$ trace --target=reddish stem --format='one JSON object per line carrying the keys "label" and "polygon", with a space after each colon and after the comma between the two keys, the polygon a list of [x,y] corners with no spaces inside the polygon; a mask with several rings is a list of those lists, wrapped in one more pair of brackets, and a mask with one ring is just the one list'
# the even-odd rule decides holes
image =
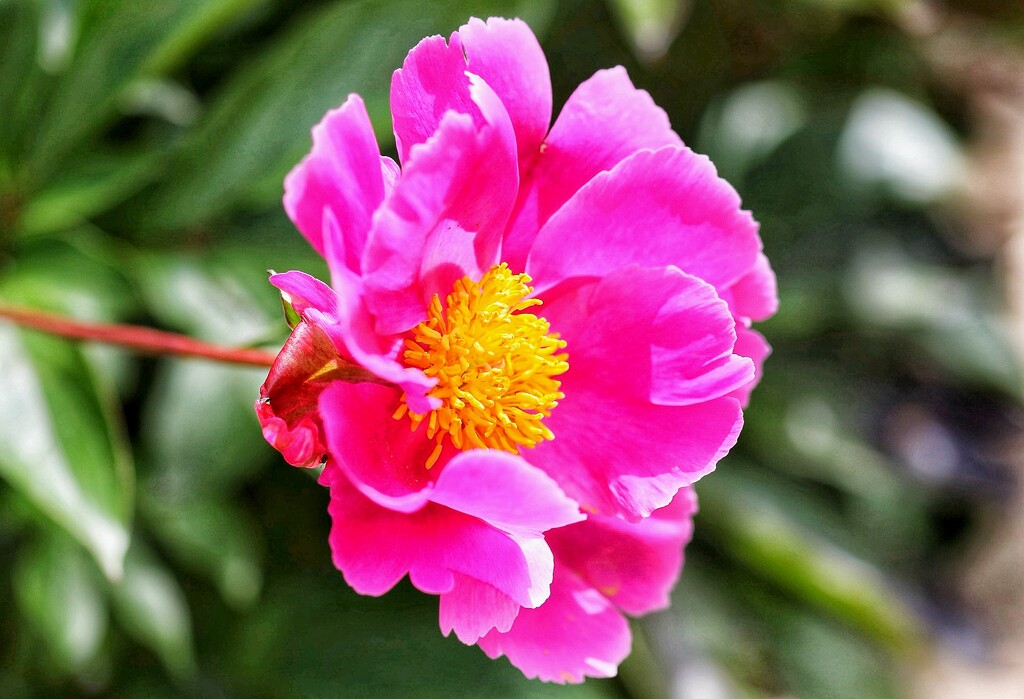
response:
{"label": "reddish stem", "polygon": [[226,347],[206,343],[184,335],[138,326],[87,322],[34,310],[19,308],[0,303],[0,318],[5,318],[19,325],[68,338],[114,344],[145,353],[174,355],[203,358],[230,363],[270,367],[274,362],[277,354],[255,349]]}

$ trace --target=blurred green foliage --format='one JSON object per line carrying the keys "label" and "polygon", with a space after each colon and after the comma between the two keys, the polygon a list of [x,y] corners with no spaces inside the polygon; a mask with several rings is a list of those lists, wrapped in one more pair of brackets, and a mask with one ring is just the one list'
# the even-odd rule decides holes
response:
{"label": "blurred green foliage", "polygon": [[[329,564],[325,491],[281,461],[263,441],[252,409],[262,372],[188,361],[132,357],[105,347],[77,346],[0,323],[0,570],[0,696],[101,695],[648,697],[673,692],[678,696],[900,697],[901,666],[928,644],[933,626],[955,624],[943,577],[978,512],[1001,489],[1000,467],[988,450],[1020,417],[1020,387],[1011,356],[994,326],[991,270],[951,245],[942,208],[962,158],[964,113],[939,93],[914,41],[899,29],[900,0],[568,0],[348,1],[216,0],[0,0],[0,299],[96,320],[143,322],[234,345],[283,342],[287,330],[265,269],[325,271],[279,208],[282,177],[309,147],[309,128],[351,91],[363,94],[383,146],[391,141],[387,102],[390,73],[420,37],[453,31],[470,16],[517,15],[529,21],[545,42],[558,104],[596,69],[620,63],[663,106],[686,141],[711,156],[761,222],[766,251],[779,275],[782,309],[762,330],[775,347],[736,451],[699,488],[702,510],[673,609],[636,624],[637,648],[618,679],[565,688],[538,684],[437,632],[436,601],[403,586],[382,600],[356,596]],[[965,1],[955,5],[1010,26],[1024,26],[1024,11]]]}

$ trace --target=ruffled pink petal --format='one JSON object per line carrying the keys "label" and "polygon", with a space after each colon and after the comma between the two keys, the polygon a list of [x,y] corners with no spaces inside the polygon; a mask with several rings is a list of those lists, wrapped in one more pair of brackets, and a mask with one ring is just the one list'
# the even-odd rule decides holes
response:
{"label": "ruffled pink petal", "polygon": [[339,302],[336,292],[325,283],[304,272],[298,271],[290,271],[283,273],[275,274],[270,277],[270,282],[282,292],[286,301],[290,303],[296,312],[301,315],[311,308],[329,315],[337,315]]}
{"label": "ruffled pink petal", "polygon": [[[723,398],[698,406],[670,407],[639,403],[623,403],[615,409],[603,406],[606,396],[599,392],[579,391],[575,400],[590,401],[595,407],[588,416],[583,410],[564,414],[559,421],[549,420],[557,440],[542,445],[529,455],[531,460],[554,477],[585,511],[623,517],[637,522],[668,502],[679,489],[710,473],[735,443],[742,425],[742,416],[738,400]],[[651,450],[638,452],[637,444],[651,443]]]}
{"label": "ruffled pink petal", "polygon": [[610,677],[616,675],[618,666],[630,651],[631,635],[626,620],[604,596],[560,564],[555,571],[549,599],[537,609],[522,609],[509,632],[492,631],[478,641],[478,645],[491,659],[504,655],[528,677],[559,683],[580,683],[587,677]]}
{"label": "ruffled pink petal", "polygon": [[[738,400],[726,397],[693,406],[659,406],[633,399],[609,400],[608,392],[581,386],[565,386],[566,397],[546,421],[555,436],[554,440],[539,445],[527,455],[531,462],[544,469],[588,512],[621,516],[635,522],[668,503],[680,488],[691,484],[714,469],[717,463],[734,446],[742,425],[742,414]],[[637,448],[646,444],[650,449]]]}
{"label": "ruffled pink petal", "polygon": [[508,112],[515,132],[520,162],[523,164],[535,155],[549,127],[552,109],[552,91],[547,61],[536,38],[528,26],[519,19],[490,18],[485,22],[474,17],[458,31],[465,49],[469,72],[480,76],[496,93]]}
{"label": "ruffled pink petal", "polygon": [[346,272],[337,275],[337,279],[346,281],[346,292],[340,293],[304,272],[291,271],[271,276],[270,281],[281,290],[306,322],[319,326],[331,339],[341,356],[366,369],[385,381],[399,386],[405,392],[410,409],[422,414],[436,407],[437,401],[426,396],[427,392],[436,384],[436,380],[428,378],[420,370],[404,366],[396,359],[401,339],[380,337],[373,331],[372,320],[363,304],[358,279]]}
{"label": "ruffled pink petal", "polygon": [[401,172],[400,166],[391,158],[387,156],[381,156],[381,165],[385,196],[388,197],[400,178]]}
{"label": "ruffled pink petal", "polygon": [[310,468],[320,465],[327,452],[322,440],[323,430],[315,413],[304,416],[290,423],[274,414],[270,404],[257,401],[255,408],[264,438],[273,447],[280,452],[285,461],[292,465],[305,468]]}
{"label": "ruffled pink petal", "polygon": [[481,637],[493,629],[502,632],[508,631],[511,627],[522,608],[520,604],[493,586],[462,574],[455,573],[453,590],[440,594],[439,609],[439,622],[442,633],[447,637],[454,629],[459,640],[468,645],[475,643]]}
{"label": "ruffled pink petal", "polygon": [[629,615],[642,615],[668,606],[670,593],[678,579],[683,560],[683,549],[692,536],[693,526],[692,518],[698,508],[693,488],[683,488],[667,506],[657,510],[649,517],[635,523],[629,523],[619,518],[593,515],[583,522],[549,532],[547,537],[559,566],[566,566]]}
{"label": "ruffled pink petal", "polygon": [[760,333],[742,325],[737,327],[737,339],[734,351],[739,355],[750,358],[753,363],[755,372],[751,380],[731,393],[730,395],[740,401],[742,407],[746,407],[751,393],[759,382],[762,374],[763,363],[771,353],[771,347]]}
{"label": "ruffled pink petal", "polygon": [[[628,267],[600,280],[580,283],[571,290],[557,289],[546,299],[543,314],[567,342],[569,370],[561,377],[564,397],[545,422],[555,436],[526,453],[527,458],[550,474],[587,511],[637,520],[666,505],[678,490],[709,472],[734,444],[742,423],[741,407],[727,394],[749,381],[753,371],[750,360],[732,355],[733,322],[727,308],[709,285],[671,268],[657,270]],[[652,403],[653,398],[678,400],[686,405],[660,405]]]}
{"label": "ruffled pink petal", "polygon": [[400,404],[401,392],[385,386],[336,382],[321,393],[318,410],[326,429],[326,443],[332,458],[350,481],[368,498],[380,505],[400,512],[411,512],[422,508],[428,501],[432,484],[438,473],[429,471],[425,465],[435,443],[425,437],[426,425],[415,432],[411,431],[409,418],[396,419],[392,417]]}
{"label": "ruffled pink petal", "polygon": [[681,139],[672,131],[667,114],[653,102],[648,93],[633,86],[623,67],[599,71],[579,86],[569,98],[543,143],[526,162],[516,209],[505,236],[502,257],[514,269],[523,269],[530,248],[537,233],[550,217],[582,186],[601,171],[608,170],[640,149],[654,149],[670,145],[681,145]]}
{"label": "ruffled pink petal", "polygon": [[[442,477],[425,490],[432,500],[413,512],[401,512],[384,507],[364,496],[333,462],[326,466],[320,481],[331,488],[330,514],[333,522],[330,540],[334,561],[352,587],[362,594],[382,595],[408,573],[413,584],[426,593],[445,595],[441,623],[446,632],[454,630],[461,640],[471,643],[493,627],[507,628],[513,615],[511,606],[537,607],[548,597],[554,562],[542,532],[580,519],[577,509],[552,480],[518,457],[482,450],[461,453],[444,466]],[[514,495],[526,495],[531,501],[516,515],[514,506],[497,504],[494,497],[474,502],[465,496],[490,471],[497,471]],[[503,529],[500,521],[488,521],[488,514],[513,521],[513,532]],[[434,499],[455,504],[465,510],[441,504]]]}
{"label": "ruffled pink petal", "polygon": [[576,385],[600,386],[613,398],[627,396],[664,405],[691,405],[724,396],[753,378],[752,361],[734,354],[735,322],[726,304],[710,285],[675,268],[650,269],[632,265],[616,270],[600,281],[579,284],[561,294],[557,288],[544,299],[543,315],[568,344],[570,370],[564,380]]}
{"label": "ruffled pink petal", "polygon": [[[348,482],[342,473],[328,465],[321,480],[332,489],[329,512],[333,521],[329,539],[335,564],[353,589],[362,594],[378,596],[388,592],[406,573],[417,588],[429,594],[449,593],[455,585],[454,574],[461,573],[478,580],[496,578],[524,601],[529,601],[527,590],[534,585],[530,564],[516,541],[499,530],[474,517],[441,506],[429,505],[413,513],[402,513],[380,506],[364,496]],[[550,550],[547,560],[542,562],[537,577],[551,579]]]}
{"label": "ruffled pink petal", "polygon": [[[340,108],[328,112],[312,132],[313,144],[311,152],[290,172],[285,181],[284,207],[292,221],[321,255],[325,255],[331,269],[342,266],[357,272],[373,214],[383,200],[384,186],[379,148],[362,99],[353,93]],[[336,223],[340,238],[332,241],[333,256],[326,256],[324,218],[329,213]]]}
{"label": "ruffled pink petal", "polygon": [[473,101],[470,95],[466,58],[459,33],[455,31],[448,42],[441,36],[432,36],[423,39],[409,52],[401,68],[393,73],[390,94],[390,102],[397,148],[402,164],[407,166],[411,151],[415,146],[427,142],[438,129],[447,112],[454,112],[468,116],[476,126],[483,126],[484,120],[479,108]]}
{"label": "ruffled pink petal", "polygon": [[762,252],[758,257],[753,269],[726,290],[723,296],[734,310],[735,315],[755,321],[766,320],[778,310],[778,298],[776,277],[766,256]]}
{"label": "ruffled pink petal", "polygon": [[450,292],[454,281],[465,275],[477,280],[497,259],[500,236],[512,206],[518,185],[515,139],[507,113],[490,87],[472,75],[470,91],[486,122],[482,125],[475,124],[469,116],[451,111],[444,115],[437,130],[427,141],[412,148],[401,178],[377,215],[362,261],[367,303],[376,318],[375,329],[385,335],[405,332],[426,317],[426,308],[435,292],[443,297]]}
{"label": "ruffled pink petal", "polygon": [[438,479],[431,500],[456,510],[473,514],[510,533],[533,535],[554,527],[562,527],[585,519],[576,503],[564,495],[554,480],[540,470],[528,465],[521,457],[495,450],[470,450],[461,454],[444,467]]}
{"label": "ruffled pink petal", "polygon": [[684,147],[669,147],[654,151],[641,151],[622,161],[610,171],[596,176],[573,196],[539,231],[526,268],[536,281],[537,294],[566,278],[581,276],[600,276],[631,263],[650,267],[675,266],[724,290],[753,269],[761,247],[757,225],[748,212],[741,210],[739,197],[731,186],[719,177],[710,161]]}

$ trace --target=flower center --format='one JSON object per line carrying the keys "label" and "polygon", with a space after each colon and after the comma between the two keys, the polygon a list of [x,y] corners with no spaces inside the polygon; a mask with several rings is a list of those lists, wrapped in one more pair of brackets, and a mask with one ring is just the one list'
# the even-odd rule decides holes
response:
{"label": "flower center", "polygon": [[440,406],[425,415],[410,412],[404,402],[395,413],[396,420],[409,412],[413,430],[427,420],[427,437],[438,442],[426,464],[429,469],[439,457],[446,435],[458,449],[493,448],[517,454],[522,446],[531,447],[543,440],[553,439],[553,434],[542,422],[564,396],[556,377],[568,370],[567,354],[558,352],[566,346],[545,319],[524,311],[543,302],[525,297],[533,291],[527,274],[512,274],[506,264],[495,265],[476,284],[467,277],[456,281],[443,309],[439,296],[433,296],[427,319],[412,330],[412,338],[405,341],[404,362],[439,380],[429,395],[442,401]]}

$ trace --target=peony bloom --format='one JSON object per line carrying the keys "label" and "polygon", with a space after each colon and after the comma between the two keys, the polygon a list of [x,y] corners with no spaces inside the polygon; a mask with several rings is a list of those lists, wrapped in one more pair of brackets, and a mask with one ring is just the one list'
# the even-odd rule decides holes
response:
{"label": "peony bloom", "polygon": [[756,224],[708,160],[685,147],[647,93],[634,88],[622,67],[599,72],[576,89],[551,127],[552,99],[547,62],[531,30],[519,20],[472,20],[449,38],[428,37],[412,50],[392,80],[391,106],[399,163],[381,155],[363,102],[354,94],[313,129],[313,149],[286,179],[284,205],[293,222],[330,266],[330,286],[296,270],[270,278],[300,318],[261,391],[257,409],[266,439],[294,466],[323,466],[320,482],[329,488],[333,562],[357,592],[380,596],[407,575],[415,587],[440,597],[440,628],[496,657],[503,654],[528,676],[561,682],[613,675],[631,645],[624,613],[638,615],[665,606],[680,568],[696,505],[690,485],[713,468],[738,439],[744,405],[769,348],[749,324],[773,314],[776,304],[774,277],[762,252]]}

